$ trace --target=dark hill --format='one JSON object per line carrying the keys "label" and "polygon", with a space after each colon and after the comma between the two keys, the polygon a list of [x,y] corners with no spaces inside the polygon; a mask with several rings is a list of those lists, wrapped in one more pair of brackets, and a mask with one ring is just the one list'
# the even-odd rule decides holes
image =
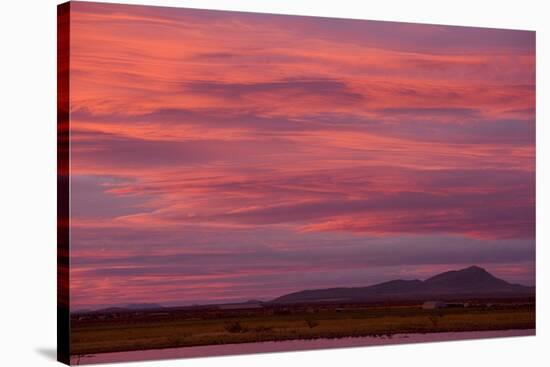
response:
{"label": "dark hill", "polygon": [[[99,309],[92,311],[88,311],[95,313],[115,313],[122,312],[152,310],[163,309],[164,307],[158,304],[152,303],[134,303],[132,304],[127,304],[122,306],[118,306]],[[80,313],[84,313],[82,310]]]}
{"label": "dark hill", "polygon": [[271,303],[301,303],[324,302],[376,302],[396,300],[417,300],[431,298],[454,298],[467,297],[488,298],[509,297],[530,296],[535,294],[535,288],[509,283],[492,275],[484,269],[476,266],[472,266],[465,269],[445,272],[434,276],[424,281],[418,280],[395,280],[365,287],[337,288],[306,290],[288,294],[274,299]]}
{"label": "dark hill", "polygon": [[439,274],[427,279],[424,283],[425,287],[431,291],[442,290],[442,291],[451,290],[454,292],[459,291],[465,291],[469,292],[476,291],[493,291],[500,290],[504,291],[516,289],[515,286],[505,281],[494,276],[481,267],[471,266],[472,267],[456,271],[450,271]]}

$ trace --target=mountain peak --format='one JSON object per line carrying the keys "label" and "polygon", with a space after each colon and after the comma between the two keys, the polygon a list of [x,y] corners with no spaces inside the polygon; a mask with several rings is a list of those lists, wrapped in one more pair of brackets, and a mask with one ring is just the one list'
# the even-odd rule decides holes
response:
{"label": "mountain peak", "polygon": [[[465,268],[453,271],[456,273],[459,274],[468,275],[466,274],[481,276],[490,277],[494,278],[494,276],[485,269],[479,266],[475,265]],[[451,272],[446,272],[449,273]]]}
{"label": "mountain peak", "polygon": [[485,273],[489,274],[485,269],[476,265],[473,265],[471,266],[457,271],[463,271],[474,272]]}
{"label": "mountain peak", "polygon": [[455,289],[466,288],[482,288],[508,285],[508,283],[501,279],[497,278],[484,269],[478,266],[470,266],[470,267],[458,270],[448,271],[434,276],[426,280],[425,283],[436,287],[444,286],[447,287],[452,285]]}

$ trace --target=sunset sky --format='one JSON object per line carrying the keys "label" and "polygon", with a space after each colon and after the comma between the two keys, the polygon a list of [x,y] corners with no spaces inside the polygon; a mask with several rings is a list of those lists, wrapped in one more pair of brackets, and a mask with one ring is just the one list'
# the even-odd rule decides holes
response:
{"label": "sunset sky", "polygon": [[364,286],[395,278],[423,279],[436,273],[476,264],[511,282],[535,285],[535,32],[152,7],[71,2],[70,104],[71,116],[71,306],[73,310],[136,303],[177,305],[271,299],[291,291],[340,286]]}

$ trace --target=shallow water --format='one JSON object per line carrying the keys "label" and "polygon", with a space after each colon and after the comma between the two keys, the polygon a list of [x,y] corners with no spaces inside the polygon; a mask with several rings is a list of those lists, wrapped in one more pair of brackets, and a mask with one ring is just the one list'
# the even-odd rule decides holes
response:
{"label": "shallow water", "polygon": [[147,360],[182,358],[259,353],[337,348],[413,343],[431,342],[474,339],[535,335],[535,329],[526,329],[524,330],[483,331],[416,334],[396,334],[390,337],[354,337],[331,339],[298,340],[267,342],[188,347],[121,352],[104,353],[82,357],[71,357],[71,364],[84,364]]}

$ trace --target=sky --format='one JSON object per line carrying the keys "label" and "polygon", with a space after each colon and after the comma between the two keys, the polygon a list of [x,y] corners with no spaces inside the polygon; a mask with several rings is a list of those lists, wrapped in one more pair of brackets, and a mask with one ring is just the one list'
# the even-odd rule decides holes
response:
{"label": "sky", "polygon": [[535,32],[523,31],[121,5],[71,2],[70,106],[71,116],[71,306],[73,310],[137,303],[172,305],[234,302],[252,299],[268,300],[298,290],[342,286],[365,286],[392,279],[424,279],[439,272],[477,265],[510,282],[535,285]]}

